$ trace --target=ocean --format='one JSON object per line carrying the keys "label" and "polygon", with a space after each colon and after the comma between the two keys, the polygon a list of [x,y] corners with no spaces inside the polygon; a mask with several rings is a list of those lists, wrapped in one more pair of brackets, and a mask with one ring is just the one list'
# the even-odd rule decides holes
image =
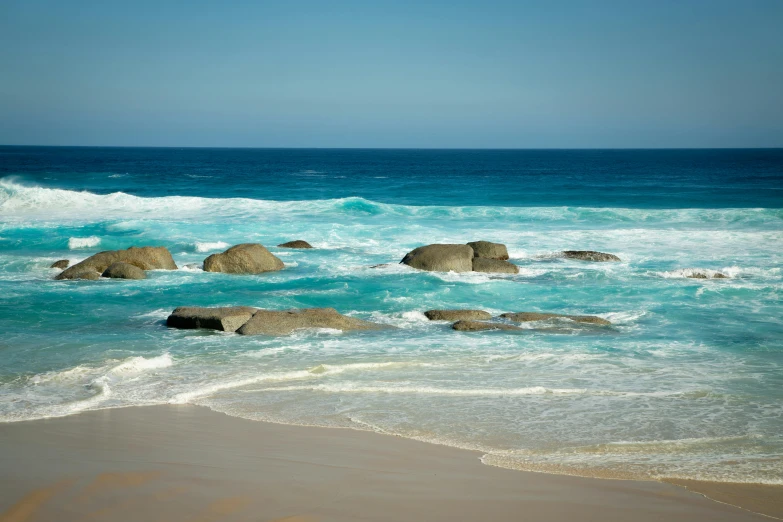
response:
{"label": "ocean", "polygon": [[[86,410],[157,404],[196,404],[246,419],[367,430],[481,451],[484,463],[511,468],[616,478],[681,478],[783,485],[783,150],[326,150],[0,147],[0,423],[72,415]],[[167,329],[164,319],[180,305],[215,306],[243,305],[274,309],[333,307],[346,315],[396,326],[391,330],[343,333],[328,330],[302,330],[281,338]],[[51,263],[64,257],[75,263],[99,251],[147,245],[168,247],[180,270],[149,272],[147,280],[55,281]],[[428,321],[422,312],[435,308],[476,308],[498,313],[526,311],[597,315],[613,322],[610,328],[588,328],[564,321],[559,332],[456,332],[447,323]],[[519,275],[421,272],[398,263],[405,253],[422,244],[479,241],[504,242]],[[244,276],[202,272],[204,257],[243,242],[261,242],[286,263],[284,271]],[[563,259],[557,253],[573,249],[606,251],[622,258],[620,263],[593,263]],[[313,250],[287,250],[274,246],[298,238],[312,243]],[[694,271],[725,274],[725,279],[690,279]]]}

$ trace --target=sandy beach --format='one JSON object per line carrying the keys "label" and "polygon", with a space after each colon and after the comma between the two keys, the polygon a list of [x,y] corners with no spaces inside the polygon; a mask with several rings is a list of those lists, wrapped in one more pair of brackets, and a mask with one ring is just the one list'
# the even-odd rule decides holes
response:
{"label": "sandy beach", "polygon": [[0,522],[93,520],[98,521],[245,521],[458,520],[615,521],[722,521],[769,520],[764,516],[732,506],[728,502],[771,515],[782,516],[780,488],[759,486],[689,483],[690,490],[710,492],[723,504],[669,483],[591,479],[507,470],[480,464],[478,453],[377,434],[347,430],[279,425],[238,419],[195,406],[156,406],[93,411],[62,418],[0,425]]}

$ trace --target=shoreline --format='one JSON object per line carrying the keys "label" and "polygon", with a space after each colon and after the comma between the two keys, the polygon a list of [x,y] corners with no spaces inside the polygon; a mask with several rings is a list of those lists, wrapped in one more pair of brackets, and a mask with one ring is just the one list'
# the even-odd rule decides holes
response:
{"label": "shoreline", "polygon": [[280,424],[234,417],[197,405],[155,405],[88,411],[64,417],[0,424],[0,522],[28,520],[80,520],[88,515],[97,520],[211,520],[230,515],[232,520],[432,520],[519,519],[521,512],[535,520],[643,520],[767,520],[771,517],[783,518],[783,486],[675,480],[611,480],[508,469],[481,463],[481,452],[366,431]]}

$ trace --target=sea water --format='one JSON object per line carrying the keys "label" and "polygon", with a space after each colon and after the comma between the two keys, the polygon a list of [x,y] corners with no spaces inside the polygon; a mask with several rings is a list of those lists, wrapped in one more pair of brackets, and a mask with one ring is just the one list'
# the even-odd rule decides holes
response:
{"label": "sea water", "polygon": [[[197,404],[246,419],[369,430],[482,451],[484,463],[506,467],[609,477],[653,478],[670,477],[783,484],[783,150],[643,151],[488,151],[36,148],[1,147],[0,166],[0,423],[54,417],[95,409],[157,404]],[[330,306],[347,315],[398,327],[381,331],[348,333],[305,329],[281,338],[166,329],[166,315],[180,305],[217,306],[243,305],[274,309]],[[180,270],[149,272],[146,280],[55,281],[51,263],[64,257],[75,263],[99,251],[158,244],[169,248]],[[407,251],[428,243],[463,243],[478,240],[506,243],[519,275],[421,272],[398,263]],[[422,312],[435,308],[473,308],[498,313],[524,311],[598,315],[611,321],[612,327],[594,328],[562,320],[557,333],[528,328],[520,332],[455,332],[448,323],[428,321]],[[286,263],[281,272],[243,276],[202,272],[204,257],[242,242],[261,242]],[[590,249],[618,254],[620,263],[594,263],[563,259],[557,253],[567,249]],[[287,250],[274,246],[298,238],[312,243],[313,250]],[[726,274],[726,279],[689,279],[694,270]]]}

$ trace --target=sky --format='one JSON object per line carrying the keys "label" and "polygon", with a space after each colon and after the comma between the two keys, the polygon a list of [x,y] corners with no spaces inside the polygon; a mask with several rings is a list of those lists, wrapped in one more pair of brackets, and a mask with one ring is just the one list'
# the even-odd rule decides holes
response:
{"label": "sky", "polygon": [[548,148],[783,147],[783,0],[689,0],[415,1],[277,1],[273,2],[0,0],[0,144],[65,145],[264,147]]}

